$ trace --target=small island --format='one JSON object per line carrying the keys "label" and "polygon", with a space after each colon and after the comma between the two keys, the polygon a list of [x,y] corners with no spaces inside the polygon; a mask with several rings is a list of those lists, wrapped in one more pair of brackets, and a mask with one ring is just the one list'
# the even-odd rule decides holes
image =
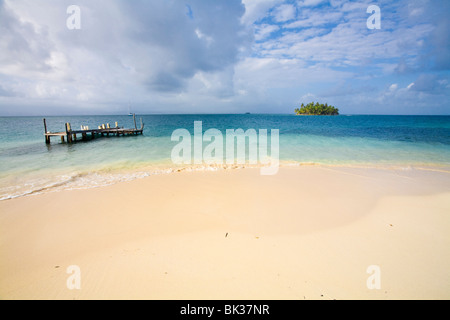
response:
{"label": "small island", "polygon": [[305,106],[302,102],[300,109],[296,107],[295,111],[296,115],[339,115],[339,109],[334,107],[335,106],[328,106],[328,104],[322,104],[311,102]]}

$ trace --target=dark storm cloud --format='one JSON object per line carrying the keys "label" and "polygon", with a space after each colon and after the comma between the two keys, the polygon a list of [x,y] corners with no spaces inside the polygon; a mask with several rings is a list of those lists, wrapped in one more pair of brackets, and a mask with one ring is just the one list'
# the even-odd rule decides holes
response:
{"label": "dark storm cloud", "polygon": [[50,57],[50,53],[53,46],[48,40],[45,29],[38,33],[30,23],[20,21],[20,18],[12,13],[7,7],[5,1],[0,0],[0,72],[7,72],[11,68],[17,68],[30,71],[47,71],[51,69],[46,62]]}
{"label": "dark storm cloud", "polygon": [[237,61],[240,48],[247,45],[251,38],[239,21],[246,10],[239,0],[223,0],[209,1],[191,0],[187,5],[185,1],[150,1],[139,0],[131,2],[125,1],[119,2],[125,14],[134,18],[131,27],[127,30],[128,38],[148,49],[148,59],[156,62],[150,63],[151,67],[142,71],[150,73],[144,83],[150,88],[163,91],[176,91],[183,88],[185,81],[191,78],[199,71],[208,72],[220,71]]}

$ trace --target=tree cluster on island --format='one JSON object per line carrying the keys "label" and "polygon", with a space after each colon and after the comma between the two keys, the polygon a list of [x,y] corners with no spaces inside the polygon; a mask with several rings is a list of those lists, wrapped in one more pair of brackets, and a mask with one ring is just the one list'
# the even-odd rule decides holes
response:
{"label": "tree cluster on island", "polygon": [[339,109],[334,107],[335,106],[330,106],[326,103],[327,104],[321,104],[312,102],[306,105],[302,104],[300,108],[296,108],[295,111],[296,115],[339,115]]}

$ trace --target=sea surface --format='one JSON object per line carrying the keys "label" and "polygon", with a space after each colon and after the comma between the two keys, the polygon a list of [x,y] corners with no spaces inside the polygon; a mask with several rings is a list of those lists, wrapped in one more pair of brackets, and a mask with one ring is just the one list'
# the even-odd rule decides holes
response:
{"label": "sea surface", "polygon": [[[63,190],[98,187],[160,174],[171,174],[183,170],[225,170],[237,167],[224,165],[189,164],[177,165],[172,162],[171,153],[178,142],[170,140],[175,129],[186,129],[194,135],[194,121],[202,121],[203,132],[209,129],[218,129],[225,137],[227,129],[267,129],[270,137],[270,130],[279,129],[279,154],[281,166],[316,165],[368,167],[382,167],[407,170],[411,168],[450,171],[450,116],[372,116],[368,115],[312,116],[240,114],[242,115],[137,115],[138,128],[140,117],[145,124],[144,135],[138,136],[101,138],[90,141],[71,144],[62,143],[58,137],[53,137],[50,145],[45,144],[42,117],[0,117],[0,201],[28,195]],[[48,130],[54,132],[63,131],[65,122],[70,122],[73,129],[79,129],[82,125],[96,128],[102,124],[118,122],[121,127],[134,128],[133,117],[122,116],[93,116],[47,117]],[[204,148],[210,143],[204,142]]]}

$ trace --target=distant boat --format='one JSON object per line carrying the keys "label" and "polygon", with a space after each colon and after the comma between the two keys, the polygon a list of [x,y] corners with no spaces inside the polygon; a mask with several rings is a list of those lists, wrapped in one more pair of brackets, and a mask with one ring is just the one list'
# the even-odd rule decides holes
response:
{"label": "distant boat", "polygon": [[133,116],[134,114],[130,111],[130,107],[128,107],[128,116]]}

